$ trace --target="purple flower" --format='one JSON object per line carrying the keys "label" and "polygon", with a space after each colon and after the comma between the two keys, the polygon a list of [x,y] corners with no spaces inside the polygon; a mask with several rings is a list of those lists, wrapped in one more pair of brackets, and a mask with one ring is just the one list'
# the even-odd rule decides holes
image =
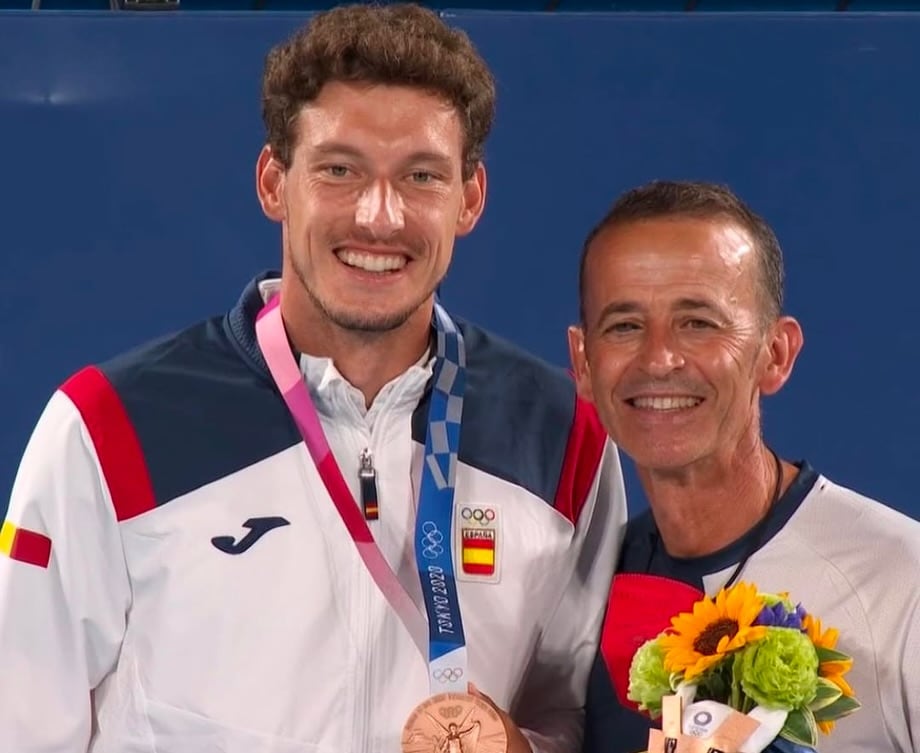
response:
{"label": "purple flower", "polygon": [[782,627],[803,630],[803,619],[806,613],[801,604],[799,604],[791,611],[787,608],[787,604],[781,600],[771,606],[766,604],[754,622],[755,625],[771,627]]}

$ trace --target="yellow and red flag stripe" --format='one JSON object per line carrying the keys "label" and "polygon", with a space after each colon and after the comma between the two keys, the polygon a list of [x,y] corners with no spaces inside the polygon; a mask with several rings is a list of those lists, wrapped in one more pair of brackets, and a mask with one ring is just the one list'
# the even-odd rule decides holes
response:
{"label": "yellow and red flag stripe", "polygon": [[34,565],[46,569],[50,561],[52,542],[50,538],[40,533],[16,526],[9,521],[5,521],[0,529],[0,553],[12,559]]}
{"label": "yellow and red flag stripe", "polygon": [[462,540],[462,566],[465,573],[473,575],[493,575],[495,571],[495,540],[491,537],[487,538],[481,537],[481,533],[477,531],[480,537],[468,536],[465,531]]}

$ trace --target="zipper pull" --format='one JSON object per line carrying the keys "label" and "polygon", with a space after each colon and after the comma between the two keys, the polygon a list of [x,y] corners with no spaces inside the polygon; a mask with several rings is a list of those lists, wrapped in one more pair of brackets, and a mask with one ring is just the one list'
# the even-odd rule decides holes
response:
{"label": "zipper pull", "polygon": [[376,478],[377,474],[373,464],[372,455],[366,447],[361,453],[360,458],[359,478],[363,511],[366,520],[377,520],[379,516],[378,500]]}

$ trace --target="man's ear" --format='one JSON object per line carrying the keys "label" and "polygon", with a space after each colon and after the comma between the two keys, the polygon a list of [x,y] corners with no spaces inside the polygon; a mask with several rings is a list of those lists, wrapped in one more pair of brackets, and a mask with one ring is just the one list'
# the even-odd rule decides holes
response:
{"label": "man's ear", "polygon": [[779,391],[788,380],[791,375],[795,362],[804,344],[804,337],[802,329],[797,320],[790,316],[782,316],[774,323],[768,336],[767,345],[769,358],[759,383],[760,392],[764,395],[772,395]]}
{"label": "man's ear", "polygon": [[256,165],[256,182],[257,194],[264,214],[273,221],[280,222],[286,218],[286,212],[284,199],[285,169],[280,161],[276,159],[269,145],[264,145],[260,153]]}
{"label": "man's ear", "polygon": [[590,367],[587,361],[584,331],[582,327],[573,325],[567,329],[570,359],[575,381],[576,389],[579,397],[593,403],[593,393],[590,375]]}
{"label": "man's ear", "polygon": [[472,231],[476,225],[484,210],[487,190],[487,176],[484,164],[479,162],[472,177],[463,183],[463,204],[457,222],[457,237],[463,237]]}

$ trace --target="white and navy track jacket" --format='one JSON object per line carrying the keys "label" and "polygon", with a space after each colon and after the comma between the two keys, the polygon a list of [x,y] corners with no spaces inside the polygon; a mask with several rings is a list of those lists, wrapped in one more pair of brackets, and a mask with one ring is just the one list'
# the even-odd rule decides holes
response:
{"label": "white and navy track jacket", "polygon": [[[623,545],[618,570],[625,578],[639,574],[686,584],[713,597],[750,552],[738,577],[769,593],[787,592],[791,600],[822,621],[823,629],[839,629],[839,649],[853,658],[853,667],[845,676],[862,708],[838,721],[829,736],[819,732],[816,751],[828,753],[920,753],[920,549],[920,523],[874,500],[835,483],[802,460],[795,480],[778,501],[763,530],[753,529],[717,552],[697,557],[671,557],[665,549],[650,510],[631,519]],[[634,607],[633,597],[646,601],[659,595],[657,607],[669,615],[686,607],[670,609],[660,595],[624,590],[625,599],[611,595],[610,610],[603,626],[601,646],[589,681],[584,753],[634,753],[647,745],[649,728],[657,725],[627,700],[629,658],[635,646],[658,634]]]}
{"label": "white and navy track jacket", "polygon": [[[331,501],[260,355],[253,321],[264,300],[256,279],[228,313],[73,376],[51,397],[25,450],[0,541],[0,751],[20,753],[397,753],[403,724],[414,707],[430,695],[426,662],[370,576]],[[470,324],[459,322],[467,346],[468,372],[457,480],[454,551],[469,658],[469,678],[525,727],[536,751],[575,751],[580,744],[585,689],[626,515],[619,460],[592,410],[577,400],[569,377]],[[378,477],[379,519],[368,524],[387,561],[423,610],[412,541],[427,411],[430,364],[419,364],[388,385],[369,409],[326,359],[304,358],[303,368],[331,447],[357,499],[360,451],[369,449]],[[489,524],[492,556],[463,567],[464,531]]]}

